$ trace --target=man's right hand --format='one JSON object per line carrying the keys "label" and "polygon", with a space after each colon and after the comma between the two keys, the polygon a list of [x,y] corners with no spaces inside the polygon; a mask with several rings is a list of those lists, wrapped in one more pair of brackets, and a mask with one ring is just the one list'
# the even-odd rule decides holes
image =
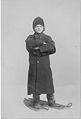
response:
{"label": "man's right hand", "polygon": [[40,47],[35,47],[34,50],[38,50],[39,48]]}
{"label": "man's right hand", "polygon": [[43,44],[46,44],[46,42],[43,42]]}

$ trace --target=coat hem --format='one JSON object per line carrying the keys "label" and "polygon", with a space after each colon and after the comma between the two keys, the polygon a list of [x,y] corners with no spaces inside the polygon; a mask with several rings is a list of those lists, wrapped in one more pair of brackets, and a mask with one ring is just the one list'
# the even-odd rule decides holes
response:
{"label": "coat hem", "polygon": [[[56,92],[54,91],[50,92],[49,92],[37,93],[38,95],[45,94],[54,94]],[[34,93],[27,93],[27,95],[36,94]]]}

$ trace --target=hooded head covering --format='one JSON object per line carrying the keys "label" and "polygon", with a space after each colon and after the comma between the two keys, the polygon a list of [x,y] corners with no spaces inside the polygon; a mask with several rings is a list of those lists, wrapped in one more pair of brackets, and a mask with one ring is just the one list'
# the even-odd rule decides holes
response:
{"label": "hooded head covering", "polygon": [[40,24],[41,25],[45,28],[43,19],[40,17],[38,17],[34,19],[33,24],[33,30],[34,30],[36,25]]}

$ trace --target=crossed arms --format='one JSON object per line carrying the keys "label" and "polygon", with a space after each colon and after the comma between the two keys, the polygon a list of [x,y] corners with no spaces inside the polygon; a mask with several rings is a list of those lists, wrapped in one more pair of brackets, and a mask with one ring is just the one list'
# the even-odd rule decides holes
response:
{"label": "crossed arms", "polygon": [[33,53],[33,55],[37,55],[41,56],[48,55],[52,54],[56,52],[55,43],[51,38],[50,36],[46,37],[44,37],[44,38],[40,40],[38,39],[34,40],[33,35],[29,35],[25,42],[26,42],[26,48],[28,51],[29,52]]}

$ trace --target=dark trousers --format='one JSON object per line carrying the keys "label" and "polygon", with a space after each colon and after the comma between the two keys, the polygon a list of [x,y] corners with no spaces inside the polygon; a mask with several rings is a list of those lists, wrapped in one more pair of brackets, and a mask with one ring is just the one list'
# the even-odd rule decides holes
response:
{"label": "dark trousers", "polygon": [[[40,95],[36,94],[33,94],[33,100],[37,102],[39,102],[40,98]],[[48,101],[51,101],[49,100],[53,101],[54,99],[54,94],[47,94],[46,96]]]}

